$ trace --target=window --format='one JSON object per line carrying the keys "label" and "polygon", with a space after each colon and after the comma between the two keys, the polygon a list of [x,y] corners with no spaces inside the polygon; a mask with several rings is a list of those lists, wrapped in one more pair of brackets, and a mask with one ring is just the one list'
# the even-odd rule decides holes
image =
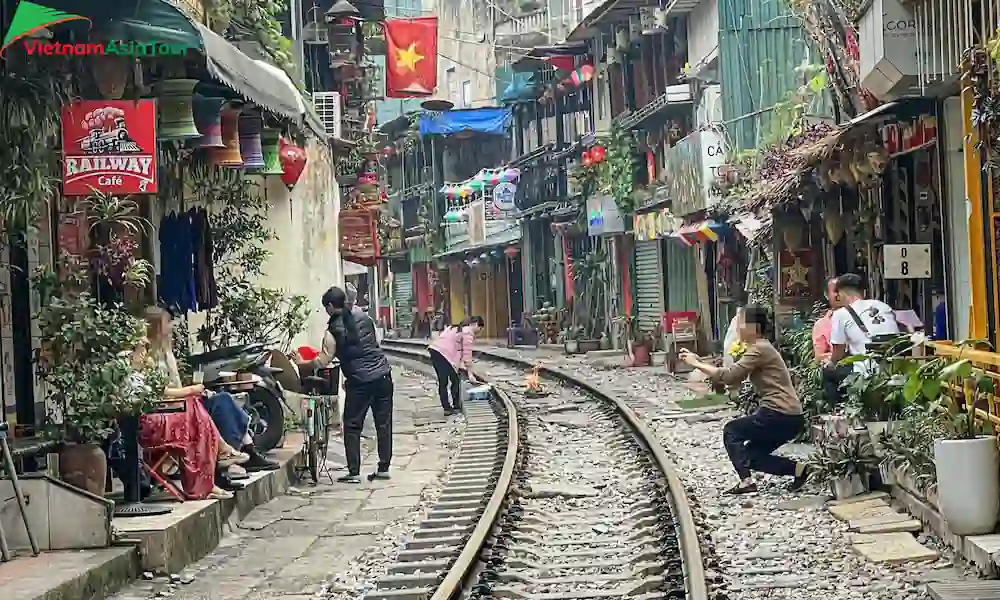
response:
{"label": "window", "polygon": [[466,80],[462,82],[461,97],[461,104],[463,108],[470,108],[472,101],[472,88],[470,80]]}

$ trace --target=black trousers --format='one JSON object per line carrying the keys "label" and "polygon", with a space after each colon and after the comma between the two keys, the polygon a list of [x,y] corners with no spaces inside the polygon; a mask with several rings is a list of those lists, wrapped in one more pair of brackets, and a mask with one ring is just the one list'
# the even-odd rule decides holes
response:
{"label": "black trousers", "polygon": [[348,383],[345,389],[345,404],[343,418],[344,444],[348,470],[350,475],[359,475],[361,466],[361,435],[367,413],[371,409],[376,430],[377,448],[379,458],[378,471],[385,471],[389,469],[392,456],[392,422],[394,385],[391,376],[387,374],[368,383]]}
{"label": "black trousers", "polygon": [[843,399],[843,393],[840,388],[844,381],[853,371],[853,365],[836,365],[831,367],[823,369],[822,375],[824,395],[831,406],[836,406],[840,405]]}
{"label": "black trousers", "polygon": [[731,461],[741,479],[750,478],[751,470],[781,476],[791,476],[795,474],[796,462],[788,458],[772,455],[774,451],[797,436],[804,425],[804,417],[800,415],[787,415],[766,407],[760,407],[754,413],[731,421],[724,426],[723,434],[724,444]]}
{"label": "black trousers", "polygon": [[[432,348],[429,352],[432,364],[437,377],[439,398],[442,406],[444,410],[461,409],[462,404],[461,397],[461,388],[459,374],[453,365],[441,354]],[[449,387],[452,401],[450,404],[448,399]]]}

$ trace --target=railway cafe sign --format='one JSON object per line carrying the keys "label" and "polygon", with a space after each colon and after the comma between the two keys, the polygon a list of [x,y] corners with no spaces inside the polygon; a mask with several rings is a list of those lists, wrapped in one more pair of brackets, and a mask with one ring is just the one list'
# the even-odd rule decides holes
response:
{"label": "railway cafe sign", "polygon": [[90,195],[94,189],[110,195],[148,194],[157,193],[156,150],[156,105],[154,100],[144,99],[136,101],[80,101],[64,106],[62,112],[62,136],[64,152],[63,169],[63,194],[69,196]]}

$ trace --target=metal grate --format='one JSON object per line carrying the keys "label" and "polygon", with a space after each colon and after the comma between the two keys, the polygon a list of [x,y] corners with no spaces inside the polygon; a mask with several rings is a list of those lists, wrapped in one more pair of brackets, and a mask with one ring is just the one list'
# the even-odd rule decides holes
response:
{"label": "metal grate", "polygon": [[313,95],[313,101],[314,107],[327,135],[337,138],[342,138],[342,109],[341,96],[339,92],[315,92]]}
{"label": "metal grate", "polygon": [[919,84],[922,92],[929,85],[960,74],[962,55],[967,48],[985,43],[1000,26],[1000,5],[994,0],[917,0],[908,6],[913,14],[917,32],[916,36],[917,54],[923,60],[917,60]]}

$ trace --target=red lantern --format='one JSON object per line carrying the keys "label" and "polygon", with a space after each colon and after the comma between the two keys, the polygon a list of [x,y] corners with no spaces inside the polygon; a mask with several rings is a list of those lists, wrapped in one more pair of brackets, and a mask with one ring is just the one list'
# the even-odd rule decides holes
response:
{"label": "red lantern", "polygon": [[284,171],[281,178],[290,191],[294,187],[300,178],[306,165],[307,159],[305,151],[300,147],[287,141],[283,136],[280,140],[280,146],[279,155],[282,167]]}
{"label": "red lantern", "polygon": [[386,156],[393,154],[394,150],[395,149],[391,146],[385,146],[382,150],[382,154]]}
{"label": "red lantern", "polygon": [[508,246],[504,251],[505,256],[513,260],[518,254],[519,250],[517,246]]}
{"label": "red lantern", "polygon": [[603,162],[606,156],[606,149],[602,146],[596,146],[590,151],[591,155],[594,162],[597,163]]}
{"label": "red lantern", "polygon": [[584,167],[590,167],[593,163],[592,155],[588,152],[583,152],[581,158],[581,162]]}

